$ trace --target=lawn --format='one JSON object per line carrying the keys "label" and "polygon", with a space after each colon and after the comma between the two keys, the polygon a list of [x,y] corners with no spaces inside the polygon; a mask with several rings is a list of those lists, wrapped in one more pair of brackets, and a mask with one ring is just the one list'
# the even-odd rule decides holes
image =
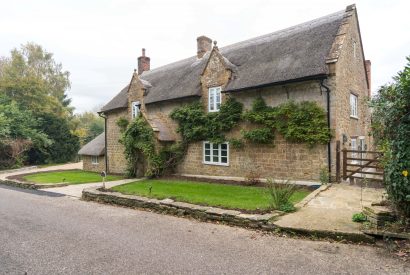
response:
{"label": "lawn", "polygon": [[[171,198],[177,201],[187,202],[195,204],[205,205],[225,208],[230,209],[253,210],[267,210],[269,207],[269,196],[263,188],[259,187],[232,185],[196,182],[179,180],[143,180],[113,187],[112,190],[125,194],[138,195],[160,199]],[[305,189],[300,189],[291,198],[291,203],[297,203],[311,192]]]}
{"label": "lawn", "polygon": [[[79,170],[70,170],[66,171],[54,171],[31,174],[22,177],[25,180],[31,182],[43,184],[50,184],[61,183],[76,184],[96,182],[101,182],[102,178],[99,173]],[[112,176],[110,175],[106,177],[106,181],[120,180],[123,177],[119,176]]]}

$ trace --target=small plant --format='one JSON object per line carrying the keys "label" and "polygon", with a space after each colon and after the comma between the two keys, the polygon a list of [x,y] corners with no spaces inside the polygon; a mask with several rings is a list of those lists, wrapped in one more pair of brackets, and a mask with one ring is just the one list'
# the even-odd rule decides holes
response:
{"label": "small plant", "polygon": [[253,161],[252,160],[249,156],[246,156],[241,163],[241,170],[246,171],[245,180],[247,185],[256,185],[261,182],[261,177],[260,166]]}
{"label": "small plant", "polygon": [[329,172],[327,167],[322,167],[320,170],[319,178],[322,185],[325,185],[329,183]]}
{"label": "small plant", "polygon": [[291,184],[289,180],[282,182],[278,182],[272,179],[267,179],[267,191],[270,196],[270,205],[272,209],[279,210],[286,212],[290,212],[296,209],[290,201],[291,196],[297,191],[298,187],[293,184]]}
{"label": "small plant", "polygon": [[357,213],[353,214],[352,219],[353,222],[362,223],[366,221],[367,219],[365,215],[361,212],[359,213]]}

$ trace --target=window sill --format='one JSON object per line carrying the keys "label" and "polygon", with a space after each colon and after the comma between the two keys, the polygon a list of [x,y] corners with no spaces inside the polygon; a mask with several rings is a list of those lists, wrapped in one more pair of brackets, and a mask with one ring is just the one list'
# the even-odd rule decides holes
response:
{"label": "window sill", "polygon": [[208,162],[203,161],[202,163],[206,165],[222,166],[229,166],[229,163],[222,163]]}
{"label": "window sill", "polygon": [[354,116],[350,116],[351,119],[359,120],[359,117]]}

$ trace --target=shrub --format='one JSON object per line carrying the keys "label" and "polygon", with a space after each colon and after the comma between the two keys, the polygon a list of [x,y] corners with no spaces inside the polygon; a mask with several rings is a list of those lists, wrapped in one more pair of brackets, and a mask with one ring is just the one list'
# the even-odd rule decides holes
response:
{"label": "shrub", "polygon": [[390,200],[401,215],[408,218],[410,217],[410,182],[408,172],[410,169],[410,106],[410,57],[407,57],[408,62],[403,71],[399,72],[391,84],[383,86],[379,89],[378,94],[370,103],[373,108],[372,125],[372,132],[379,149],[383,151],[383,156],[384,174],[386,189]]}
{"label": "shrub", "polygon": [[322,167],[320,170],[319,178],[322,185],[325,185],[329,183],[330,182],[329,179],[329,174],[328,167]]}
{"label": "shrub", "polygon": [[357,213],[353,214],[352,219],[353,222],[356,222],[361,223],[366,221],[367,219],[367,217],[361,212],[359,213]]}
{"label": "shrub", "polygon": [[290,181],[288,180],[284,182],[278,182],[272,179],[267,179],[267,191],[270,197],[270,205],[272,209],[279,210],[286,212],[290,212],[295,210],[294,206],[290,201],[291,196],[297,191],[298,187],[295,185],[290,183]]}

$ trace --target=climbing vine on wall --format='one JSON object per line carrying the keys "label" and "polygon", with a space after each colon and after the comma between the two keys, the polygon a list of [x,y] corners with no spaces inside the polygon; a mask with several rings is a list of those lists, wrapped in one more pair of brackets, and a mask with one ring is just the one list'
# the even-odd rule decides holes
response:
{"label": "climbing vine on wall", "polygon": [[276,130],[288,141],[300,143],[306,143],[310,146],[317,144],[326,144],[331,139],[331,131],[327,125],[326,112],[316,102],[306,101],[298,103],[291,101],[287,102],[276,107],[267,106],[263,99],[259,96],[253,103],[252,109],[244,113],[243,120],[259,125],[257,129],[245,130],[241,131],[245,139],[255,143],[270,144],[274,139],[274,134]]}
{"label": "climbing vine on wall", "polygon": [[[178,122],[178,131],[182,137],[182,141],[170,145],[162,146],[156,143],[154,131],[142,115],[130,122],[124,118],[120,118],[116,123],[122,130],[122,136],[120,142],[125,146],[125,155],[128,162],[128,176],[134,176],[138,174],[137,170],[141,163],[147,164],[145,175],[151,177],[160,176],[166,171],[173,169],[184,156],[188,145],[193,142],[207,140],[214,143],[221,143],[228,140],[234,148],[242,148],[245,140],[255,143],[272,145],[276,131],[283,135],[285,139],[294,142],[306,143],[311,146],[318,143],[327,143],[331,137],[331,131],[327,126],[327,122],[324,110],[316,102],[306,102],[296,103],[291,101],[275,107],[267,106],[264,100],[260,97],[256,98],[252,105],[252,109],[243,113],[243,104],[228,96],[226,101],[222,104],[219,112],[207,113],[200,101],[185,105],[177,108],[170,114],[171,118]],[[246,121],[258,126],[256,128],[242,131],[242,138],[235,138],[227,139],[225,135],[242,121]]]}
{"label": "climbing vine on wall", "polygon": [[178,130],[182,137],[184,142],[188,143],[197,141],[208,140],[215,143],[221,143],[226,141],[224,133],[230,131],[234,126],[238,124],[241,119],[242,109],[243,111],[243,105],[239,102],[232,98],[227,98],[227,100],[222,104],[219,112],[206,113],[201,103],[197,102],[177,108],[170,114],[171,118],[177,121],[179,125]]}
{"label": "climbing vine on wall", "polygon": [[125,146],[125,154],[128,164],[127,171],[129,176],[134,176],[138,175],[138,169],[146,164],[147,168],[145,172],[145,176],[154,177],[161,175],[166,170],[174,167],[178,160],[183,154],[183,147],[181,143],[177,143],[157,148],[155,141],[155,137],[154,132],[151,127],[141,115],[130,123],[126,123],[121,118],[117,121],[117,125],[122,129],[122,135],[120,141]]}

